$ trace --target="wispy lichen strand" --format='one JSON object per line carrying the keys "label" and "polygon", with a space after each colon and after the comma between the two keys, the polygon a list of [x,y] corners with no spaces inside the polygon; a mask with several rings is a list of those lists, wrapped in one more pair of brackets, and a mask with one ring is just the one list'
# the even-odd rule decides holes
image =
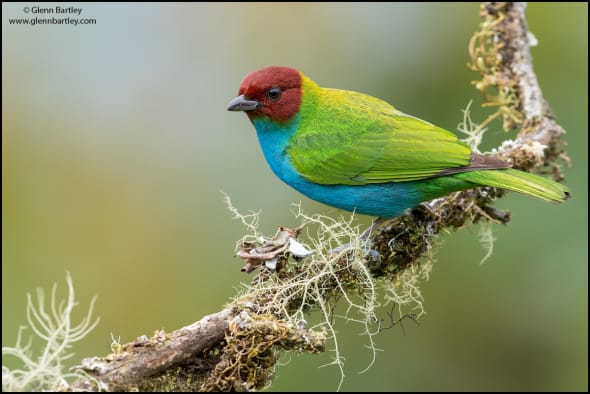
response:
{"label": "wispy lichen strand", "polygon": [[[28,326],[23,326],[19,329],[15,346],[2,348],[2,358],[9,356],[15,357],[23,366],[19,368],[11,369],[2,365],[2,383],[3,391],[35,391],[68,387],[68,380],[89,378],[82,370],[71,373],[65,372],[64,361],[75,355],[71,351],[72,345],[87,336],[98,324],[99,320],[92,317],[96,297],[92,299],[88,312],[79,324],[74,324],[71,319],[72,312],[76,305],[74,289],[71,277],[68,272],[66,279],[68,290],[68,297],[64,300],[58,301],[56,296],[57,284],[53,286],[49,303],[49,311],[45,307],[45,294],[42,288],[38,288],[36,294],[36,304],[31,294],[27,294],[27,316]],[[32,336],[27,343],[23,343],[23,334],[27,328],[31,329],[34,335],[44,343],[40,355],[34,356],[32,349]]]}

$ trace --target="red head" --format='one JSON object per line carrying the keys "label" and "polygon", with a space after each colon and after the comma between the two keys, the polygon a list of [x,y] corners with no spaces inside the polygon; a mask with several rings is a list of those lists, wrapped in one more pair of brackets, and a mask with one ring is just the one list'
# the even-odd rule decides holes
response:
{"label": "red head", "polygon": [[238,92],[239,96],[228,103],[227,109],[233,111],[245,111],[251,120],[256,117],[263,116],[267,117],[274,121],[283,122],[291,119],[299,110],[302,93],[302,79],[300,73],[295,69],[287,67],[277,66],[270,66],[250,73],[243,79]]}

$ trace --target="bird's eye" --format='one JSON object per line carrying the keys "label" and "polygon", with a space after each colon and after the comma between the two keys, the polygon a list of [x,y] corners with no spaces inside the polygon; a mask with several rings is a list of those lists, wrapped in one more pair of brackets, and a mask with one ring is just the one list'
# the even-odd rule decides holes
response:
{"label": "bird's eye", "polygon": [[276,102],[281,96],[282,91],[281,90],[279,87],[275,86],[272,87],[267,90],[267,96],[271,101]]}

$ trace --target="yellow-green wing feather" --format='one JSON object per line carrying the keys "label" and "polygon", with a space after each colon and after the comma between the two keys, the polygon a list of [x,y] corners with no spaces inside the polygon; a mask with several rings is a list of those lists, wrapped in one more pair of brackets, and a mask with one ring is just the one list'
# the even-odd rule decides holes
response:
{"label": "yellow-green wing feather", "polygon": [[320,88],[305,78],[299,130],[290,138],[288,152],[295,168],[303,177],[310,181],[323,184],[359,184],[412,181],[431,177],[447,169],[469,165],[472,150],[452,133],[424,121],[400,112],[386,102],[370,96],[355,92]]}

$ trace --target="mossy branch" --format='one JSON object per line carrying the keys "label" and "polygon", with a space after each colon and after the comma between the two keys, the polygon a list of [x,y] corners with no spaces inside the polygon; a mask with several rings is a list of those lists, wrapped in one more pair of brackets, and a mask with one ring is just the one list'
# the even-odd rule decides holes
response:
{"label": "mossy branch", "polygon": [[[170,333],[158,332],[150,338],[143,336],[128,344],[115,346],[114,353],[106,357],[85,359],[79,367],[93,378],[76,380],[69,390],[141,391],[216,390],[258,390],[270,384],[277,358],[277,351],[320,352],[325,350],[328,335],[335,339],[333,308],[338,299],[345,299],[349,319],[355,319],[350,309],[362,317],[356,319],[364,324],[370,341],[382,327],[370,327],[377,321],[374,310],[380,303],[376,293],[380,285],[396,303],[421,302],[415,280],[428,275],[428,266],[423,255],[432,248],[434,236],[442,231],[462,228],[482,220],[503,223],[510,221],[509,213],[490,207],[505,192],[487,187],[457,193],[425,203],[381,228],[365,244],[358,236],[358,231],[348,222],[331,221],[323,217],[299,214],[305,225],[319,227],[317,234],[309,238],[314,254],[295,265],[289,256],[300,256],[291,248],[300,231],[282,228],[273,239],[261,240],[253,236],[239,244],[241,256],[247,260],[247,271],[261,269],[253,284],[224,309],[193,324]],[[528,31],[525,16],[526,3],[482,3],[481,8],[482,24],[469,43],[470,68],[480,73],[482,78],[472,83],[484,94],[485,106],[495,109],[484,122],[466,130],[476,138],[492,120],[502,117],[505,130],[520,129],[515,139],[505,142],[490,153],[511,162],[518,169],[550,172],[556,180],[562,179],[558,158],[568,161],[566,153],[560,150],[559,140],[563,132],[543,96],[533,69],[530,48],[533,37]],[[326,321],[308,329],[303,317],[312,309],[319,310]],[[244,216],[233,210],[256,236],[256,215]],[[335,364],[342,365],[337,353]],[[368,249],[377,250],[378,257]]]}

